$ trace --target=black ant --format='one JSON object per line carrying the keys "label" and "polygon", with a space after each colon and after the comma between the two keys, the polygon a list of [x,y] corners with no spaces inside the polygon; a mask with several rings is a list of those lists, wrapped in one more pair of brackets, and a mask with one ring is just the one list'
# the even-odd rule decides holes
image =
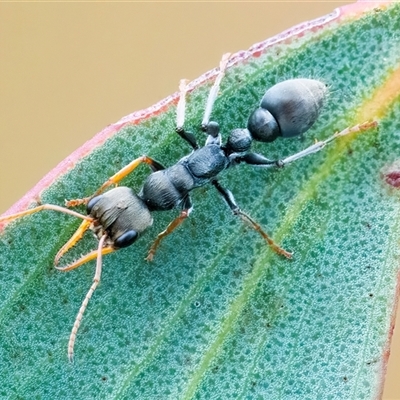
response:
{"label": "black ant", "polygon": [[[289,258],[293,255],[279,246],[270,238],[257,222],[239,208],[232,193],[218,183],[217,176],[226,169],[243,163],[265,168],[282,167],[294,161],[320,150],[328,143],[339,137],[375,126],[376,122],[367,122],[344,130],[293,155],[281,160],[270,160],[259,154],[248,152],[253,140],[264,142],[272,142],[278,137],[292,137],[301,135],[309,129],[317,119],[327,91],[326,84],[312,79],[293,79],[280,82],[266,91],[258,108],[249,117],[247,128],[230,131],[227,142],[223,145],[218,123],[209,120],[216,97],[229,60],[229,53],[222,57],[218,74],[209,94],[201,127],[207,135],[204,147],[199,147],[194,135],[184,129],[185,112],[186,80],[182,80],[180,86],[180,96],[177,108],[176,132],[191,145],[193,151],[170,167],[166,168],[156,161],[145,155],[134,160],[110,178],[90,197],[66,202],[67,207],[85,204],[87,208],[87,216],[56,205],[46,204],[11,215],[0,218],[0,222],[11,220],[46,209],[66,213],[84,220],[77,230],[65,245],[60,249],[55,258],[55,264],[73,246],[80,240],[87,229],[91,229],[99,240],[98,249],[87,254],[66,267],[55,267],[63,271],[69,271],[93,259],[97,259],[95,276],[92,284],[81,306],[72,329],[68,345],[68,357],[72,361],[75,339],[84,312],[90,299],[100,280],[102,267],[102,256],[133,244],[138,238],[153,222],[151,212],[158,211],[180,209],[180,215],[169,224],[157,237],[150,248],[147,258],[151,262],[162,239],[171,233],[188,217],[192,210],[190,195],[192,190],[211,183],[226,202],[233,213],[258,232],[275,252]],[[139,193],[135,194],[130,188],[121,186],[102,193],[105,189],[118,183],[142,163],[148,164],[153,171],[146,179]]]}

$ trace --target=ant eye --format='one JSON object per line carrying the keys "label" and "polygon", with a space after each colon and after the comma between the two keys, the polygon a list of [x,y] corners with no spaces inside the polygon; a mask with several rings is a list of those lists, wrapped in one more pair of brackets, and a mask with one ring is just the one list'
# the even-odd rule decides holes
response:
{"label": "ant eye", "polygon": [[117,248],[122,248],[127,247],[134,243],[138,237],[138,232],[134,231],[135,230],[131,230],[126,232],[117,238],[114,242],[114,246]]}
{"label": "ant eye", "polygon": [[100,199],[103,195],[98,195],[89,200],[88,204],[87,202],[87,207],[86,209],[88,214],[91,214],[91,212],[94,206]]}

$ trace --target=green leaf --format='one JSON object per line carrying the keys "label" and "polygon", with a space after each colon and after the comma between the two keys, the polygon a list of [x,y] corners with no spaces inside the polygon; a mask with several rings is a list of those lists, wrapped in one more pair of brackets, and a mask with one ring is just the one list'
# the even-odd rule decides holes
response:
{"label": "green leaf", "polygon": [[[152,264],[143,260],[153,239],[176,216],[176,212],[157,213],[154,224],[134,246],[104,257],[102,281],[90,302],[77,337],[74,364],[68,362],[66,353],[69,333],[81,303],[90,286],[94,272],[93,262],[65,274],[53,269],[54,256],[80,223],[75,218],[48,210],[9,223],[0,237],[0,375],[2,379],[0,398],[241,399],[376,398],[381,391],[390,339],[399,269],[398,257],[400,203],[397,188],[400,135],[400,3],[364,3],[342,8],[337,13],[293,29],[289,33],[254,46],[248,51],[234,56],[213,111],[213,118],[220,123],[225,138],[231,129],[244,126],[268,86],[292,77],[310,77],[327,82],[331,93],[319,119],[302,141],[294,139],[253,146],[255,150],[275,159],[292,154],[340,129],[377,117],[379,128],[339,139],[323,151],[276,172],[244,166],[228,171],[221,179],[222,184],[232,190],[240,206],[265,227],[279,244],[295,253],[291,262],[273,253],[256,232],[243,226],[229,211],[211,186],[193,192],[194,212],[181,228],[163,241]],[[139,155],[146,154],[169,166],[188,153],[188,146],[174,133],[176,94],[143,113],[133,114],[109,127],[60,165],[10,211],[15,213],[38,201],[62,205],[65,199],[89,196],[110,176]],[[198,135],[204,104],[214,75],[213,71],[196,81],[188,98],[186,125]],[[96,240],[88,235],[63,259],[65,263],[96,247]],[[122,182],[137,191],[149,171],[143,166]]]}

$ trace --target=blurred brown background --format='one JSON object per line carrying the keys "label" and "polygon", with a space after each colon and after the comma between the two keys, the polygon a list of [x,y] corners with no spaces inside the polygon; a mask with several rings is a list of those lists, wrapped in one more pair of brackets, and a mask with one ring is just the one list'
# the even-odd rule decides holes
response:
{"label": "blurred brown background", "polygon": [[[239,51],[306,20],[317,18],[350,1],[315,2],[209,3],[0,3],[0,144],[0,215],[63,159],[104,127],[130,112],[146,108],[177,90],[179,78],[193,79],[217,65],[223,53]],[[400,331],[394,339],[385,389],[384,399],[400,399],[400,381],[396,376],[400,360]]]}

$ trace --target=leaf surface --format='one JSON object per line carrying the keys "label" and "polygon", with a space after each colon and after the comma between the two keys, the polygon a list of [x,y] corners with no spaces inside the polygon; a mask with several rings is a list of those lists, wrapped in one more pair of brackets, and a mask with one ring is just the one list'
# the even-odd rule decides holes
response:
{"label": "leaf surface", "polygon": [[[292,77],[309,77],[325,81],[331,92],[319,120],[302,140],[279,140],[270,144],[256,144],[253,150],[277,159],[294,153],[347,127],[376,117],[380,128],[341,138],[321,152],[275,172],[243,166],[224,173],[221,183],[233,192],[241,208],[261,223],[279,244],[295,253],[291,262],[273,253],[257,234],[237,221],[211,186],[193,192],[194,212],[180,229],[163,241],[153,263],[143,261],[153,238],[175,217],[176,212],[157,213],[153,227],[133,246],[104,257],[102,280],[89,305],[77,337],[75,363],[69,364],[66,355],[68,336],[77,312],[94,276],[93,262],[67,274],[53,269],[54,256],[80,223],[75,218],[49,211],[29,216],[8,225],[0,236],[0,374],[2,378],[0,397],[30,398],[253,399],[302,399],[309,398],[372,399],[380,396],[387,358],[397,292],[400,201],[396,181],[400,175],[398,164],[400,144],[400,4],[363,2],[343,8],[330,15],[295,28],[233,57],[211,117],[219,122],[225,139],[231,129],[246,126],[247,118],[269,86]],[[65,199],[89,196],[110,176],[139,155],[146,154],[170,166],[190,150],[174,131],[177,94],[147,110],[130,115],[102,132],[53,171],[9,211],[14,213],[38,201],[62,205]],[[188,97],[186,126],[202,139],[198,128],[215,71],[211,71],[193,83]],[[89,234],[65,258],[65,263],[97,246]],[[122,182],[138,191],[149,171],[144,166]]]}

